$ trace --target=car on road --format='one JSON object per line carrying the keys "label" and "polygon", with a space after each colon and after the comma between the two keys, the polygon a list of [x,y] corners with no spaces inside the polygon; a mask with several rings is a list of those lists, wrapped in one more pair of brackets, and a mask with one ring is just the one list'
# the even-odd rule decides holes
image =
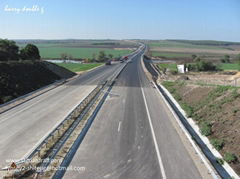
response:
{"label": "car on road", "polygon": [[109,60],[104,64],[107,65],[111,65],[111,60]]}

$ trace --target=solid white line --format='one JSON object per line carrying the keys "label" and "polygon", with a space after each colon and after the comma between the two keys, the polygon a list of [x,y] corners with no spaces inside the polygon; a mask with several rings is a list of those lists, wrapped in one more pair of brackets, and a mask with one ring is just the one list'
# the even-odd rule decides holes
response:
{"label": "solid white line", "polygon": [[[160,169],[162,176],[163,179],[167,179],[165,171],[162,160],[160,153],[160,152],[157,142],[155,133],[153,127],[151,118],[149,110],[146,99],[143,88],[141,85],[141,90],[143,97],[143,98],[145,105],[148,118],[149,122],[152,135],[155,147],[155,148],[157,155]],[[138,72],[138,76],[140,84],[141,84],[141,80],[140,78],[139,71],[136,72]],[[143,56],[142,54],[141,59],[142,61]]]}
{"label": "solid white line", "polygon": [[121,124],[122,122],[120,120],[118,127],[118,132],[120,132]]}
{"label": "solid white line", "polygon": [[[159,149],[157,142],[155,133],[153,127],[150,115],[148,106],[146,100],[146,99],[143,88],[141,86],[141,89],[145,105],[148,118],[150,126],[151,131],[153,138],[154,143],[157,155],[160,168],[160,169],[162,176],[163,179],[167,179],[164,168],[162,160]],[[140,81],[140,76],[139,79]]]}

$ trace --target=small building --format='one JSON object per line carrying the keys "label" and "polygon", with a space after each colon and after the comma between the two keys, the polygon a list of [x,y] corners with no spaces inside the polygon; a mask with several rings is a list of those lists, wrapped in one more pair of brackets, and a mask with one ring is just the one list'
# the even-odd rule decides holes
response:
{"label": "small building", "polygon": [[183,64],[180,65],[177,65],[178,72],[180,73],[184,73],[188,72],[188,69],[184,67],[186,66]]}

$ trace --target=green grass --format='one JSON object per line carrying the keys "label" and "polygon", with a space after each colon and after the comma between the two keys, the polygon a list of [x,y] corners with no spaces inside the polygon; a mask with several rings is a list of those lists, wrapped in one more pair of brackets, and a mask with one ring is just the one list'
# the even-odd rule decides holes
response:
{"label": "green grass", "polygon": [[218,139],[214,138],[210,140],[210,142],[218,151],[222,149],[224,145],[224,141],[222,139]]}
{"label": "green grass", "polygon": [[118,50],[102,48],[77,48],[59,47],[52,47],[46,48],[41,47],[39,48],[41,57],[46,59],[47,58],[60,58],[60,57],[62,53],[66,53],[74,58],[92,58],[94,53],[95,54],[98,55],[99,51],[103,51],[107,54],[111,54],[115,57],[117,57],[125,55],[131,53],[131,51],[129,50]]}
{"label": "green grass", "polygon": [[220,69],[225,70],[223,71],[232,70],[240,70],[240,65],[235,63],[223,63],[221,64],[220,65]]}
{"label": "green grass", "polygon": [[104,63],[92,63],[86,64],[70,63],[56,63],[56,64],[69,70],[73,72],[79,72],[88,70],[94,68],[103,64]]}
{"label": "green grass", "polygon": [[149,45],[151,47],[162,47],[179,48],[189,48],[206,49],[217,49],[221,50],[225,48],[219,47],[208,45],[195,45],[187,43],[179,42],[172,41],[162,40],[164,41],[160,41],[150,42]]}
{"label": "green grass", "polygon": [[162,70],[165,68],[170,70],[171,71],[177,71],[177,64],[158,64],[158,67]]}
{"label": "green grass", "polygon": [[[22,41],[17,42],[17,43],[21,49],[22,48],[28,43],[32,43],[36,45],[39,49],[41,57],[45,59],[57,58],[61,58],[61,54],[66,53],[74,58],[84,58],[82,59],[89,58],[93,58],[93,54],[94,54],[98,55],[99,51],[105,51],[106,55],[111,54],[115,57],[126,55],[132,52],[132,51],[127,48],[131,48],[135,47],[135,45],[129,42],[112,40],[32,40],[34,41],[24,42],[20,42]],[[116,48],[126,48],[124,49],[114,49]]]}
{"label": "green grass", "polygon": [[153,57],[160,56],[160,57],[171,58],[178,58],[183,57],[181,58],[186,57],[191,57],[191,55],[190,54],[180,53],[166,52],[161,52],[153,51],[151,52]]}
{"label": "green grass", "polygon": [[229,163],[235,162],[237,159],[236,155],[235,154],[226,152],[224,155],[224,160]]}

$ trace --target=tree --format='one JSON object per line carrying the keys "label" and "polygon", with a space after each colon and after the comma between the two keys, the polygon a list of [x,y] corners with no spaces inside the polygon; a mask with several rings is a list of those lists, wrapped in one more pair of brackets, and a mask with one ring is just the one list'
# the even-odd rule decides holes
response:
{"label": "tree", "polygon": [[14,41],[9,40],[5,39],[0,39],[0,59],[1,61],[18,60],[19,58],[19,53],[18,55],[19,48]]}
{"label": "tree", "polygon": [[108,56],[109,59],[112,59],[113,57],[112,53],[111,55],[110,53]]}
{"label": "tree", "polygon": [[197,67],[198,71],[213,71],[217,70],[217,67],[211,62],[206,62],[202,60],[201,60],[197,63]]}
{"label": "tree", "polygon": [[217,66],[216,66],[211,62],[207,62],[203,60],[201,60],[199,61],[194,64],[190,64],[188,65],[188,69],[191,71],[216,71],[218,69]]}
{"label": "tree", "polygon": [[90,58],[87,58],[83,60],[85,64],[86,63],[90,63],[94,62],[94,60]]}
{"label": "tree", "polygon": [[226,63],[230,63],[230,56],[229,55],[225,55],[224,58],[226,62]]}
{"label": "tree", "polygon": [[240,54],[238,54],[236,58],[239,68],[239,72],[240,70]]}
{"label": "tree", "polygon": [[20,51],[20,55],[21,59],[26,60],[40,60],[41,57],[40,56],[39,51],[37,47],[38,46],[36,46],[32,44],[27,44],[25,48],[24,48]]}
{"label": "tree", "polygon": [[100,51],[98,56],[98,60],[99,62],[103,62],[103,61],[107,60],[107,59],[106,55],[104,51]]}
{"label": "tree", "polygon": [[65,53],[63,53],[60,55],[62,60],[66,60],[68,57],[69,56]]}
{"label": "tree", "polygon": [[93,53],[92,56],[92,60],[95,61],[96,59],[96,53]]}
{"label": "tree", "polygon": [[224,63],[230,63],[230,56],[229,55],[225,55],[223,59],[221,59],[221,62]]}
{"label": "tree", "polygon": [[194,61],[196,62],[200,62],[202,59],[201,58],[197,56],[198,57],[195,57]]}
{"label": "tree", "polygon": [[197,56],[198,55],[193,54],[192,56],[192,60],[194,60]]}

